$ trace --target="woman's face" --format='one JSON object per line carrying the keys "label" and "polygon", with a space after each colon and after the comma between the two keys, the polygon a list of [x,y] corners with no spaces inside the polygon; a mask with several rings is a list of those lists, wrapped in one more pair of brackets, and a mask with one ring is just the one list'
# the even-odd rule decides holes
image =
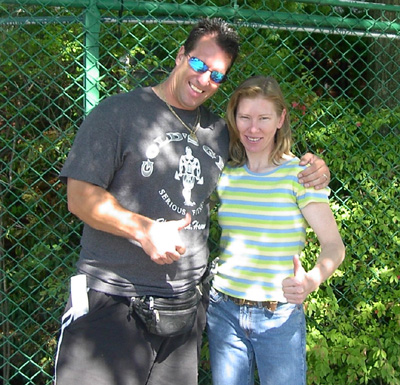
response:
{"label": "woman's face", "polygon": [[274,138],[277,130],[281,128],[283,124],[285,116],[285,111],[280,115],[277,114],[274,104],[270,101],[261,96],[253,98],[241,98],[238,104],[236,114],[236,123],[239,133],[240,140],[245,148],[247,154],[267,155],[270,154],[274,147]]}

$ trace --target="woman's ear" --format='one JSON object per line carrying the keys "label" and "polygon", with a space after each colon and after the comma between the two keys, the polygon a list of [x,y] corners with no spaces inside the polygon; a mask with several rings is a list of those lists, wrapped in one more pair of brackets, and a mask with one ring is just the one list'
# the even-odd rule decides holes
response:
{"label": "woman's ear", "polygon": [[285,120],[286,114],[287,113],[286,109],[283,109],[282,113],[279,120],[277,129],[280,129],[283,125]]}

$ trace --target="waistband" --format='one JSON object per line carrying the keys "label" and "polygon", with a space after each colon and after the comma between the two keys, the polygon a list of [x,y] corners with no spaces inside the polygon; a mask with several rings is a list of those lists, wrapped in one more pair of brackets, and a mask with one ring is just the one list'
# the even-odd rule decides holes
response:
{"label": "waistband", "polygon": [[282,302],[274,301],[255,301],[234,297],[230,296],[224,293],[219,292],[224,298],[229,300],[239,306],[248,306],[253,307],[264,308],[272,312],[276,311],[276,310],[279,306],[283,304]]}

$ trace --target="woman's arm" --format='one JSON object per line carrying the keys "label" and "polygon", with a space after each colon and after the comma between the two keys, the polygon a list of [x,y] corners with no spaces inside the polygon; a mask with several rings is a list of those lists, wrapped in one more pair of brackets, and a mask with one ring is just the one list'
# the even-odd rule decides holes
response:
{"label": "woman's arm", "polygon": [[297,256],[294,259],[294,276],[287,278],[283,281],[283,291],[288,302],[298,304],[302,303],[310,293],[318,289],[321,283],[330,277],[343,261],[345,254],[345,248],[338,230],[336,222],[328,203],[309,203],[302,211],[305,218],[317,236],[320,244],[321,250],[315,265],[310,271],[306,272],[303,268]]}

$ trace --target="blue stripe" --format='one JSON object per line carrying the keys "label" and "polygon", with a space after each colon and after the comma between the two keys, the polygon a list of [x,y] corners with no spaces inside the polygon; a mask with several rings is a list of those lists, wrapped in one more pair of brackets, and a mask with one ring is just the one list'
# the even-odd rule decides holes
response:
{"label": "blue stripe", "polygon": [[263,233],[284,234],[290,234],[294,235],[299,233],[303,235],[307,231],[303,228],[305,227],[300,227],[289,229],[272,229],[268,228],[262,229],[258,227],[242,226],[225,226],[224,224],[224,229],[231,230],[249,231],[254,232]]}
{"label": "blue stripe", "polygon": [[247,218],[257,220],[275,220],[279,221],[286,220],[294,221],[292,220],[304,219],[303,214],[299,213],[295,215],[294,216],[292,212],[290,216],[282,216],[282,214],[278,215],[258,215],[243,213],[235,213],[225,212],[225,211],[218,214],[220,218]]}
{"label": "blue stripe", "polygon": [[[243,182],[244,181],[254,181],[258,182],[261,180],[259,179],[264,180],[266,179],[266,175],[253,176],[251,175],[236,175],[223,173],[223,177],[228,179],[229,180],[235,181],[239,180]],[[278,181],[285,180],[298,182],[298,177],[295,175],[287,175],[277,176],[273,177],[268,175],[267,178],[269,182],[274,182]]]}
{"label": "blue stripe", "polygon": [[263,189],[259,189],[248,187],[239,187],[221,186],[221,184],[218,188],[219,191],[224,192],[242,193],[263,194],[267,193],[270,194],[276,193],[281,194],[287,194],[294,195],[294,193],[292,189],[287,188]]}
{"label": "blue stripe", "polygon": [[242,205],[245,206],[268,207],[285,208],[291,208],[296,207],[297,209],[298,205],[294,202],[265,202],[252,201],[240,199],[232,199],[224,198],[223,196],[222,201],[223,205],[236,204]]}
{"label": "blue stripe", "polygon": [[245,294],[245,292],[234,290],[228,289],[224,287],[224,291],[225,291],[229,294],[227,295],[231,295],[231,296],[240,298],[244,296]]}
{"label": "blue stripe", "polygon": [[320,193],[307,191],[306,193],[298,196],[298,200],[306,199],[315,198],[326,200],[327,198],[327,194],[322,194]]}
{"label": "blue stripe", "polygon": [[262,274],[285,274],[289,275],[293,274],[293,268],[288,269],[284,270],[268,269],[261,269],[256,267],[236,266],[235,265],[234,270],[248,271]]}
{"label": "blue stripe", "polygon": [[300,234],[302,235],[306,233],[306,230],[302,227],[295,228],[291,229],[272,229],[268,228],[262,229],[258,227],[240,226],[228,226],[224,225],[223,228],[227,230],[234,230],[247,231],[259,233],[282,234],[289,234],[293,235]]}
{"label": "blue stripe", "polygon": [[[250,258],[255,260],[268,261],[281,262],[288,261],[292,261],[293,259],[293,255],[287,256],[261,256],[258,254],[246,254],[246,258]],[[229,256],[233,255],[231,254],[233,253],[227,250],[223,250],[222,253],[227,255]],[[221,260],[221,265],[225,263],[225,261]]]}
{"label": "blue stripe", "polygon": [[[301,246],[301,248],[304,244],[305,243],[300,241],[292,242],[287,242],[289,241],[281,242],[267,242],[248,240],[243,240],[242,243],[246,245],[262,247],[281,248],[285,248],[297,246]],[[230,238],[224,237],[220,239],[223,240],[227,240]]]}
{"label": "blue stripe", "polygon": [[228,276],[224,274],[220,274],[220,277],[232,281],[244,284],[248,284],[252,286],[257,285],[257,286],[274,288],[275,286],[274,284],[267,282],[263,281],[265,280],[256,281],[244,279]]}

